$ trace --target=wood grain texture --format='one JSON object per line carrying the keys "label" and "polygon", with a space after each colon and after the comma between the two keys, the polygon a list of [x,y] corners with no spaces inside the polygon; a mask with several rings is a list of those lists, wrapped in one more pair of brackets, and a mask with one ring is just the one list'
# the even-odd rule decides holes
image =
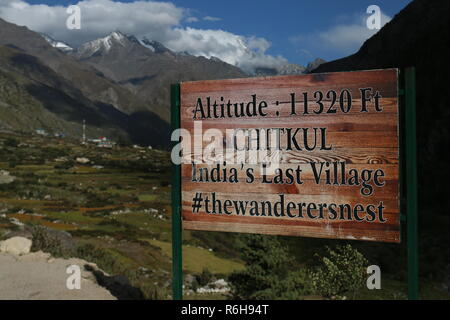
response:
{"label": "wood grain texture", "polygon": [[[189,137],[183,137],[184,141],[182,172],[182,209],[183,225],[184,229],[269,234],[391,242],[400,242],[399,195],[399,140],[397,84],[398,69],[379,70],[273,77],[187,82],[181,84],[181,127],[189,132]],[[233,148],[233,134],[236,129],[270,129],[274,128],[309,128],[307,139],[314,141],[314,128],[326,128],[326,144],[332,146],[331,150],[322,150],[318,147],[313,150],[286,150],[289,142],[286,136],[280,139],[280,150],[266,152],[269,157],[280,156],[279,169],[283,172],[301,167],[301,183],[262,183],[264,178],[274,179],[274,174],[263,177],[260,162],[239,164],[244,159]],[[257,104],[262,101],[267,102],[266,115],[197,119],[193,119],[199,97],[204,103],[208,97],[213,102],[247,103],[252,100],[252,95],[257,95]],[[200,161],[215,160],[220,163],[220,169],[226,168],[226,172],[236,168],[238,182],[192,181],[193,159]],[[329,162],[332,167],[334,162],[345,163],[345,181],[355,176],[349,170],[357,170],[360,180],[358,184],[324,183],[324,172],[318,184],[311,163]],[[239,204],[262,203],[269,202],[273,205],[280,201],[281,194],[286,203],[290,204],[292,210],[288,216],[286,207],[281,215],[242,214],[238,208]],[[351,108],[347,113],[338,108],[339,102],[334,104],[335,113],[325,113],[331,107],[333,98],[325,94],[333,89],[338,95],[346,89],[352,94]],[[383,170],[382,186],[376,186],[373,180],[368,181],[374,191],[368,196],[362,195],[361,172]],[[375,108],[374,99],[367,102],[367,112],[362,112],[361,88],[371,88],[373,94],[379,93],[379,110]],[[212,201],[212,196],[223,205],[228,200],[227,211],[220,214],[207,212],[205,200]],[[206,147],[215,140],[202,138],[206,130],[222,135],[220,142],[216,141],[220,148],[206,155]],[[323,93],[323,113],[315,114],[319,107],[315,94],[318,90]],[[196,169],[206,168],[209,173],[218,165],[213,162],[196,164]],[[334,214],[330,204],[341,205],[344,213]],[[254,180],[250,183],[246,182],[247,172],[251,167]],[[202,196],[202,207],[193,209],[197,203],[193,199]],[[295,93],[296,114],[292,114],[292,93]],[[331,170],[330,176],[342,179],[342,173]],[[320,203],[323,207],[320,212],[317,208],[306,211],[308,205],[317,207]],[[308,114],[304,114],[305,97],[307,97]],[[202,133],[196,130],[200,122]],[[303,141],[303,136],[298,134],[298,141]],[[347,204],[353,211],[347,213]],[[247,142],[241,136],[240,143]],[[294,215],[294,204],[298,210]],[[377,217],[372,220],[372,213]]]}
{"label": "wood grain texture", "polygon": [[[269,101],[263,93],[259,98],[269,102],[269,114],[263,118],[237,118],[233,119],[233,122],[243,123],[241,125],[249,125],[253,122],[265,124],[266,123],[271,124],[275,117],[279,121],[300,121],[305,118],[309,121],[318,121],[317,118],[318,115],[314,114],[315,107],[311,103],[311,113],[307,114],[302,114],[301,111],[295,119],[290,119],[291,106],[289,101],[281,101],[278,107],[275,102],[276,98],[271,96]],[[364,115],[360,115],[359,109],[360,110],[362,106],[361,99],[354,99],[353,102],[352,107],[348,113],[337,112],[334,114],[325,112],[320,115],[322,117],[332,117],[341,116],[345,117],[356,116],[360,116],[359,119],[364,121]],[[384,97],[380,99],[380,103],[383,107],[382,115],[386,115],[397,114],[397,98],[388,98]],[[188,103],[188,107],[181,108],[181,116],[187,119],[192,117],[194,113],[197,100],[194,100]],[[229,118],[219,118],[212,120],[207,119],[203,120],[203,125],[207,126],[210,122],[215,125],[225,124],[225,125],[229,124]],[[331,105],[330,100],[324,98],[323,102],[325,110],[328,110]],[[295,100],[300,111],[303,101]],[[251,95],[249,94],[241,96],[243,99],[247,99]],[[220,95],[218,96],[212,96],[213,101],[214,99],[220,100]],[[279,113],[279,117],[275,115],[277,110]],[[289,119],[279,119],[279,118],[289,117]],[[354,123],[349,118],[347,122]],[[308,100],[313,104],[314,100]],[[323,121],[328,119],[320,119]],[[189,126],[188,122],[186,125]]]}

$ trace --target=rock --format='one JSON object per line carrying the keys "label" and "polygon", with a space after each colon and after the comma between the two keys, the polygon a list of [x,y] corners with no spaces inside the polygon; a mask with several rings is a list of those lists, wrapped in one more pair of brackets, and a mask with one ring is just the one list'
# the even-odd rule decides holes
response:
{"label": "rock", "polygon": [[16,218],[10,218],[10,223],[11,223],[21,228],[22,230],[25,226],[25,224],[21,222]]}
{"label": "rock", "polygon": [[0,170],[0,184],[8,184],[13,182],[14,180],[15,182],[16,177],[12,176],[8,171],[4,170]]}
{"label": "rock", "polygon": [[198,288],[196,292],[200,294],[211,293],[217,293],[226,294],[230,292],[230,288],[228,283],[223,279],[219,279],[215,281],[214,281],[203,287]]}
{"label": "rock", "polygon": [[220,289],[225,288],[229,288],[229,286],[227,282],[223,279],[219,279],[215,281],[214,281],[211,285],[216,288]]}
{"label": "rock", "polygon": [[131,285],[127,277],[123,275],[110,276],[102,271],[100,270],[96,270],[90,266],[85,265],[85,270],[92,272],[95,277],[98,284],[103,287],[109,290],[111,294],[120,300],[139,300],[144,298],[143,294],[141,290],[132,286]]}
{"label": "rock", "polygon": [[322,64],[326,63],[326,61],[320,58],[317,58],[313,61],[308,63],[308,64],[305,70],[305,73],[309,73],[320,66]]}
{"label": "rock", "polygon": [[1,242],[0,243],[0,252],[10,253],[15,255],[28,254],[30,251],[32,245],[32,241],[26,238],[22,237],[14,237]]}
{"label": "rock", "polygon": [[[17,256],[6,253],[0,253],[0,269],[1,281],[0,300],[106,300],[117,300],[107,289],[98,285],[95,277],[91,272],[84,270],[83,265],[89,262],[79,259],[48,258],[50,255],[42,252],[33,252],[25,255]],[[75,264],[81,268],[81,288],[78,290],[68,290],[66,285],[68,276],[67,267]]]}
{"label": "rock", "polygon": [[76,157],[76,162],[82,164],[86,164],[90,162],[91,161],[87,158],[83,157],[78,157],[77,159]]}
{"label": "rock", "polygon": [[147,268],[140,266],[138,269],[139,271],[143,273],[147,273],[149,271],[148,268]]}
{"label": "rock", "polygon": [[4,236],[7,239],[15,237],[21,237],[26,238],[32,240],[32,232],[31,228],[27,227],[23,229],[25,230],[13,231],[11,231]]}
{"label": "rock", "polygon": [[191,287],[193,282],[195,281],[195,277],[191,274],[187,274],[184,278],[184,281],[187,287]]}
{"label": "rock", "polygon": [[51,255],[42,251],[38,251],[36,252],[32,252],[28,254],[22,255],[18,258],[18,261],[31,262],[41,261],[46,260],[48,261],[51,257]]}

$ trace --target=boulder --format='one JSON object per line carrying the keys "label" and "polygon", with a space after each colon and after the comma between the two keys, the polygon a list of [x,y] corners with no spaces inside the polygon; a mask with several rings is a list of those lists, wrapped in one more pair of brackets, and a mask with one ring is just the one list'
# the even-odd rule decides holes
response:
{"label": "boulder", "polygon": [[0,170],[0,184],[8,184],[13,182],[14,180],[15,182],[16,177],[12,176],[8,171],[4,170]]}
{"label": "boulder", "polygon": [[21,237],[26,238],[32,240],[32,230],[30,227],[26,226],[25,227],[23,230],[10,231],[2,237],[5,239],[9,239],[15,237]]}
{"label": "boulder", "polygon": [[91,161],[87,158],[83,157],[78,157],[77,159],[76,157],[76,162],[82,164],[86,164],[90,162]]}
{"label": "boulder", "polygon": [[192,287],[193,282],[195,281],[195,277],[193,275],[189,274],[188,274],[184,277],[184,281],[187,287]]}
{"label": "boulder", "polygon": [[211,284],[211,285],[216,288],[221,289],[225,288],[229,288],[229,286],[227,282],[223,279],[219,279],[215,281]]}
{"label": "boulder", "polygon": [[30,252],[32,244],[32,241],[26,238],[22,237],[13,237],[1,242],[0,243],[0,252],[10,253],[16,255],[28,254]]}

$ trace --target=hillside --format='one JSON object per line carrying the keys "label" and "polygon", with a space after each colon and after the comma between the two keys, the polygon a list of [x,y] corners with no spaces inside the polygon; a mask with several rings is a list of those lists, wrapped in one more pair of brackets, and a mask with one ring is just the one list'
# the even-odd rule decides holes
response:
{"label": "hillside", "polygon": [[[32,122],[26,115],[23,122],[20,117],[0,116],[0,121],[5,129],[33,131],[41,127],[51,132],[62,132],[73,137],[81,138],[80,128],[82,121],[86,119],[89,137],[105,135],[119,141],[165,147],[169,145],[170,96],[170,85],[177,82],[202,80],[236,78],[250,76],[240,69],[214,57],[208,58],[194,56],[186,52],[174,52],[158,42],[145,39],[141,39],[115,31],[104,37],[87,42],[76,48],[49,36],[35,32],[0,19],[0,50],[5,52],[0,63],[1,69],[28,83],[22,89],[42,107],[29,110],[30,118],[42,120]],[[256,75],[295,74],[305,72],[305,67],[288,63],[277,68],[259,68]],[[307,68],[324,61],[317,60]],[[7,99],[0,95],[0,101]]]}
{"label": "hillside", "polygon": [[136,98],[145,102],[143,106],[136,106],[134,111],[151,110],[168,122],[170,118],[169,97],[170,84],[184,81],[246,77],[246,74],[238,68],[217,59],[207,59],[203,57],[197,57],[184,53],[176,53],[165,47],[160,43],[146,39],[142,41],[133,36],[129,36],[116,31],[103,38],[97,39],[84,44],[71,53],[77,60],[95,68],[101,74],[131,91]]}
{"label": "hillside", "polygon": [[445,0],[415,0],[406,7],[398,14],[376,34],[365,42],[358,52],[345,58],[322,64],[313,73],[397,67],[401,68],[415,66],[417,74],[417,99],[419,179],[420,206],[427,211],[433,210],[437,213],[448,214],[441,210],[450,204],[449,187],[444,178],[448,176],[447,164],[450,160],[450,128],[448,124],[450,120],[448,83],[450,83],[450,65],[448,61],[450,54],[450,2]]}
{"label": "hillside", "polygon": [[[241,77],[245,75],[241,70],[217,59],[208,59],[181,53],[174,53],[157,42],[146,40],[139,41],[134,37],[115,32],[104,38],[94,40],[74,50],[63,43],[20,26],[12,24],[0,19],[0,68],[4,80],[2,85],[5,90],[0,90],[0,100],[3,105],[15,106],[15,110],[8,109],[0,115],[0,122],[4,129],[32,131],[42,128],[52,133],[60,132],[73,137],[81,138],[81,122],[86,119],[89,138],[105,135],[119,141],[150,145],[160,147],[167,147],[169,143],[170,100],[169,95],[170,84],[182,81]],[[20,105],[17,100],[12,104],[13,97],[5,95],[6,86],[11,85],[21,87],[21,94],[34,102],[28,106]]]}
{"label": "hillside", "polygon": [[[170,152],[146,148],[120,147],[109,149],[99,148],[92,144],[82,145],[76,140],[16,134],[0,133],[0,233],[0,241],[16,236],[33,239],[35,245],[31,251],[44,251],[55,257],[76,257],[95,263],[111,276],[119,275],[123,279],[128,279],[132,286],[138,288],[146,298],[154,298],[159,291],[159,298],[166,298],[170,290],[171,250]],[[235,235],[218,233],[208,234],[185,231],[183,237],[185,276],[199,274],[206,268],[214,274],[226,274],[243,267],[236,246]],[[42,278],[31,274],[30,278],[37,283]],[[2,296],[13,297],[15,290]],[[33,293],[25,289],[26,296]]]}
{"label": "hillside", "polygon": [[[161,140],[161,136],[168,141],[168,125],[156,116],[148,112],[138,114],[128,115],[116,109],[111,105],[92,101],[86,97],[68,81],[47,66],[38,58],[16,49],[0,46],[0,107],[2,111],[0,117],[0,129],[14,131],[33,132],[38,129],[43,129],[52,134],[60,134],[81,139],[82,130],[81,123],[86,120],[88,137],[107,136],[111,137],[118,141],[131,141],[163,147],[168,144]],[[149,127],[147,123],[154,123]]]}
{"label": "hillside", "polygon": [[0,45],[10,47],[39,58],[41,62],[65,79],[82,92],[85,96],[93,101],[109,104],[122,111],[127,111],[134,106],[140,104],[128,91],[109,80],[96,73],[96,71],[88,66],[79,63],[69,56],[57,49],[52,47],[40,34],[32,31],[25,27],[18,26],[0,19]]}

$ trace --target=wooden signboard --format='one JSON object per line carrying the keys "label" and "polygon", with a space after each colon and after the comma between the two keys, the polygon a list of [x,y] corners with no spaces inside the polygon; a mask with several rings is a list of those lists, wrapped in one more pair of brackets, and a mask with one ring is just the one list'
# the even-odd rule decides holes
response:
{"label": "wooden signboard", "polygon": [[212,81],[186,82],[180,84],[180,125],[189,135],[183,138],[183,154],[181,168],[181,201],[182,225],[185,229],[269,234],[392,242],[400,242],[399,183],[399,127],[398,104],[398,69],[379,70]]}

